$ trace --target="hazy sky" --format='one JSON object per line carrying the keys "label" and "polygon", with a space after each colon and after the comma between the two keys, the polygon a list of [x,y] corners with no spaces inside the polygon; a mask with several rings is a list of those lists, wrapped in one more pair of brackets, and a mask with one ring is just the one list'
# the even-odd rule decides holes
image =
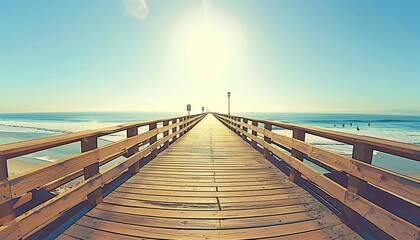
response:
{"label": "hazy sky", "polygon": [[60,0],[0,1],[0,112],[75,111],[183,111],[188,102],[196,112],[203,106],[213,111],[226,112],[227,91],[232,91],[232,112],[256,111],[305,112],[378,112],[395,109],[420,110],[420,1],[312,0],[303,1],[295,0],[252,1],[242,0],[201,1],[73,0]]}

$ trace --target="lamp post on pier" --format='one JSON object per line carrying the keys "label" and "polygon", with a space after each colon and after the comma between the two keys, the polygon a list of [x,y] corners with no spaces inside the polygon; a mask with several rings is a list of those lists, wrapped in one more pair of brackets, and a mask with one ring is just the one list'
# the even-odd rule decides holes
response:
{"label": "lamp post on pier", "polygon": [[202,113],[204,113],[204,109],[206,108],[202,107]]}
{"label": "lamp post on pier", "polygon": [[192,104],[187,104],[188,117],[189,115],[190,117],[191,105]]}
{"label": "lamp post on pier", "polygon": [[230,98],[231,92],[227,92],[228,98],[228,114],[230,117]]}

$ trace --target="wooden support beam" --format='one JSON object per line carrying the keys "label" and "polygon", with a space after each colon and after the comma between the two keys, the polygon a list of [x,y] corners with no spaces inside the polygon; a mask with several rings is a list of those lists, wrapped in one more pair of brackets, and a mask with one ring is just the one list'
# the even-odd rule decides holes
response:
{"label": "wooden support beam", "polygon": [[[241,118],[237,117],[235,117],[235,119],[237,122],[241,121]],[[235,126],[239,128],[240,128],[240,125],[237,123],[235,123]],[[238,135],[239,135],[242,133],[238,130],[236,131]]]}
{"label": "wooden support beam", "polygon": [[[251,146],[255,148],[257,147],[257,142],[254,140],[252,140]],[[254,120],[252,120],[252,125],[254,126],[258,126],[258,122]],[[253,130],[252,133],[252,135],[257,136],[257,132]]]}
{"label": "wooden support beam", "polygon": [[[289,177],[293,182],[297,182],[300,181],[301,177],[301,173],[292,167],[290,169],[290,173]],[[293,138],[303,141],[305,141],[305,132],[302,130],[297,129],[293,129]],[[293,148],[292,147],[291,155],[296,158],[302,161],[303,161],[304,155],[299,151]]]}
{"label": "wooden support beam", "polygon": [[[162,147],[167,148],[169,147],[169,138],[166,142],[165,140],[164,146]],[[168,126],[169,124],[169,120],[165,120],[164,122],[163,120],[163,126]],[[163,137],[165,137],[169,135],[169,130],[165,131],[164,130]]]}
{"label": "wooden support beam", "polygon": [[[272,129],[272,125],[269,123],[264,123],[264,127],[266,130],[267,131],[271,131]],[[268,159],[270,155],[270,151],[266,148],[264,148],[264,156],[267,160]],[[271,144],[271,138],[270,138],[265,135],[264,137],[264,141],[269,144]]]}
{"label": "wooden support beam", "polygon": [[[97,142],[97,136],[93,136],[91,137],[83,138],[81,141],[81,150],[82,152],[86,152],[97,148],[98,147]],[[87,195],[88,200],[88,204],[95,206],[102,202],[103,198],[102,188],[100,187],[98,188]],[[99,161],[97,161],[92,164],[86,167],[84,167],[84,179],[86,180],[98,174],[99,172]]]}
{"label": "wooden support beam", "polygon": [[[184,127],[185,129],[185,124],[184,123],[180,125],[180,131],[182,128],[182,131],[180,133],[180,137],[184,135],[185,132]],[[185,117],[182,117],[178,120],[181,122],[183,122],[185,119]]]}
{"label": "wooden support beam", "polygon": [[[246,125],[248,122],[249,121],[245,118],[242,118],[242,120]],[[244,127],[242,128],[244,132],[247,132],[248,130],[248,128],[246,127]],[[247,138],[245,134],[243,134],[242,137],[245,141]]]}
{"label": "wooden support beam", "polygon": [[0,197],[5,198],[4,200],[8,200],[8,201],[1,204],[0,205],[0,224],[5,224],[11,221],[15,218],[15,213],[13,209],[13,202],[11,198],[11,192],[9,183],[7,179],[8,177],[7,159],[5,157],[1,156],[0,157],[0,189],[1,195]]}
{"label": "wooden support beam", "polygon": [[[135,174],[139,172],[140,168],[140,164],[138,160],[136,163],[129,167],[129,171],[131,174]],[[138,127],[135,127],[127,129],[127,138],[129,138],[138,135]],[[138,152],[138,145],[132,146],[134,147],[129,148],[127,154],[124,156],[127,157],[127,158],[133,155],[137,152]]]}
{"label": "wooden support beam", "polygon": [[[157,128],[157,124],[156,122],[154,123],[149,124],[149,131]],[[150,138],[150,142],[149,140],[150,145],[154,144],[157,140],[157,135],[154,135],[156,136]],[[154,149],[150,154],[150,155],[152,159],[156,157],[157,155],[157,149]]]}
{"label": "wooden support beam", "polygon": [[[173,124],[177,123],[178,119],[179,118],[175,118],[171,120],[172,124]],[[172,133],[175,133],[177,131],[177,127],[176,125],[173,129],[172,127]],[[177,139],[177,135],[174,135],[173,139],[172,137],[172,142],[175,142]]]}
{"label": "wooden support beam", "polygon": [[[373,148],[366,144],[354,144],[353,147],[352,158],[359,160],[366,163],[371,164],[373,155]],[[368,185],[366,181],[353,176],[349,174],[348,177],[348,190],[352,192],[356,193],[361,196],[366,196],[366,193]],[[360,221],[361,216],[351,209],[345,208],[343,211],[343,221],[349,225],[354,226]]]}
{"label": "wooden support beam", "polygon": [[[363,162],[371,164],[373,155],[373,149],[371,146],[364,144],[354,144],[353,149],[352,158],[355,159],[359,160]],[[367,183],[366,181],[362,180],[351,175],[349,177],[348,188],[349,190],[362,196],[366,193]]]}

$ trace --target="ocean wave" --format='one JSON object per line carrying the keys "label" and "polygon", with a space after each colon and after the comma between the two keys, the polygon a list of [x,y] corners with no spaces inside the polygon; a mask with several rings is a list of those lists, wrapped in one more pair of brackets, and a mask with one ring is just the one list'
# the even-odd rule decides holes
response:
{"label": "ocean wave", "polygon": [[43,161],[50,162],[55,162],[53,161],[58,160],[50,157],[51,156],[46,155],[44,156],[30,156],[30,158],[31,158]]}
{"label": "ocean wave", "polygon": [[[51,129],[42,127],[30,126],[18,125],[8,124],[0,123],[0,126],[3,126],[15,128],[19,128],[30,129],[40,131],[55,132],[59,133],[63,133],[67,134],[72,132],[58,129]],[[1,131],[10,132],[14,132],[9,130],[10,131],[1,130]]]}

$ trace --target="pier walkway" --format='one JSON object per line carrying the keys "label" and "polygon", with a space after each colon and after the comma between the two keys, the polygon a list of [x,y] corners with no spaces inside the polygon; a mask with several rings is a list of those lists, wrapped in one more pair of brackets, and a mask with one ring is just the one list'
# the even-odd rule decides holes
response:
{"label": "pier walkway", "polygon": [[155,239],[260,239],[264,238],[277,239],[360,239],[360,237],[348,227],[326,207],[306,191],[293,182],[253,148],[214,117],[209,114],[191,130],[155,158],[134,175],[103,199],[101,203],[87,213],[65,231],[59,238],[64,239],[134,239],[138,238]]}
{"label": "pier walkway", "polygon": [[[371,239],[390,240],[395,239],[420,240],[420,180],[379,166],[372,162],[375,151],[396,156],[402,161],[420,161],[420,146],[406,143],[307,126],[247,117],[213,113],[195,115],[121,124],[114,126],[0,145],[0,239],[159,239],[294,239]],[[62,158],[29,171],[13,175],[8,167],[8,162],[27,155],[49,150],[59,151],[71,144],[75,150]],[[340,154],[312,141],[314,137],[352,148],[352,156]],[[100,140],[109,135],[119,136],[119,140],[112,142]]]}

